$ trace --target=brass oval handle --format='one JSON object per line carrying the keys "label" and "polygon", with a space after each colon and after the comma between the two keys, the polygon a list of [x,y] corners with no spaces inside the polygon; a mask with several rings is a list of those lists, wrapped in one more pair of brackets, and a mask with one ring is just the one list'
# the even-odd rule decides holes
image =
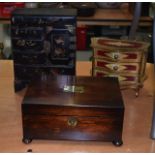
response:
{"label": "brass oval handle", "polygon": [[114,60],[115,58],[116,60],[119,58],[118,54],[115,54],[114,56]]}
{"label": "brass oval handle", "polygon": [[75,127],[77,126],[78,122],[78,120],[74,117],[69,117],[67,121],[68,126]]}
{"label": "brass oval handle", "polygon": [[118,66],[114,66],[113,68],[116,72],[118,70]]}

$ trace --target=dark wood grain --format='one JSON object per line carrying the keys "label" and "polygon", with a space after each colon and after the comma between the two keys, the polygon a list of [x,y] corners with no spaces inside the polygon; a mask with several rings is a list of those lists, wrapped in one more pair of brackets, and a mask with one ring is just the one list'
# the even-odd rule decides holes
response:
{"label": "dark wood grain", "polygon": [[[24,99],[24,103],[26,104],[30,104],[53,105],[67,106],[92,107],[106,107],[115,108],[122,107],[123,103],[122,96],[119,87],[118,79],[116,78],[85,77],[65,76],[55,76],[45,75],[45,77],[41,77],[39,81],[33,81],[29,87],[25,97]],[[84,93],[64,93],[63,89],[65,85],[69,85],[82,86],[84,87]]]}
{"label": "dark wood grain", "polygon": [[44,139],[54,139],[79,140],[102,140],[111,141],[115,139],[120,139],[121,137],[121,132],[120,132],[122,128],[121,123],[120,125],[121,118],[103,117],[105,116],[97,117],[74,117],[76,118],[78,122],[76,127],[68,126],[67,121],[69,118],[69,116],[64,116],[36,115],[28,115],[24,117],[24,130],[25,136],[30,138],[33,139],[39,139],[37,138]]}
{"label": "dark wood grain", "polygon": [[[37,115],[35,114],[46,115],[51,115],[62,116],[60,115],[67,116],[73,116],[71,115],[78,116],[101,116],[116,117],[122,117],[121,114],[123,110],[123,106],[122,108],[104,108],[86,107],[82,107],[64,106],[46,105],[28,104],[22,104],[22,110],[23,114],[32,114]],[[118,115],[119,114],[121,115]]]}
{"label": "dark wood grain", "polygon": [[[47,139],[80,140],[92,140],[107,141],[122,140],[123,121],[124,115],[124,107],[122,98],[121,93],[119,89],[118,80],[114,78],[98,78],[86,77],[64,76],[60,76],[54,77],[49,75],[45,77],[40,77],[40,79],[31,83],[26,93],[22,106],[23,130],[23,135],[24,139]],[[84,86],[84,93],[67,93],[62,91],[63,86],[67,84]],[[73,118],[78,122],[75,126],[68,124],[68,121]]]}

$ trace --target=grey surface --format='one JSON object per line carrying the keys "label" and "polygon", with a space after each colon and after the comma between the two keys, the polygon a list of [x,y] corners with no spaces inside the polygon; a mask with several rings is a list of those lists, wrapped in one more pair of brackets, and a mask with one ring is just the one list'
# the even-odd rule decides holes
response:
{"label": "grey surface", "polygon": [[91,51],[77,51],[76,54],[76,60],[79,61],[90,61],[91,56],[92,58],[93,52]]}
{"label": "grey surface", "polygon": [[141,16],[141,2],[136,2],[135,5],[134,13],[132,22],[129,34],[129,40],[134,40],[135,39],[135,35],[138,28],[139,21]]}
{"label": "grey surface", "polygon": [[[151,137],[152,139],[155,139],[155,92],[154,92],[154,107],[153,107],[153,118],[152,118]],[[154,58],[154,66],[155,66],[155,14],[154,14],[154,21],[153,21],[153,58]],[[155,67],[154,68],[155,68]]]}

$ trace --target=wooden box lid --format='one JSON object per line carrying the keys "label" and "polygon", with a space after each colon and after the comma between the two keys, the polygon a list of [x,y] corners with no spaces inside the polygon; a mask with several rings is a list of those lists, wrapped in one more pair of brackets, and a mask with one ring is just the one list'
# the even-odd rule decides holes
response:
{"label": "wooden box lid", "polygon": [[[52,76],[48,75],[43,77],[42,77],[36,81],[34,81],[29,85],[23,101],[23,104],[29,104],[50,105],[62,106],[81,107],[87,107],[108,108],[124,108],[123,103],[122,96],[120,91],[118,79],[116,78],[108,77],[110,78],[100,77],[90,77],[78,76],[80,77],[72,76]],[[76,86],[77,89],[74,89],[78,92],[68,92],[67,87],[68,86]]]}

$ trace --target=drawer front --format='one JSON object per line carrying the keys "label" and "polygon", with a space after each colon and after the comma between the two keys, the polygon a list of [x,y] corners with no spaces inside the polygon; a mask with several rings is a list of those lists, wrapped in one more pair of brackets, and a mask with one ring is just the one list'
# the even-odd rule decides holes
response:
{"label": "drawer front", "polygon": [[124,51],[120,52],[119,50],[110,50],[112,51],[104,49],[94,48],[94,57],[97,58],[101,58],[113,61],[126,62],[140,62],[141,60],[142,51],[138,52],[137,50],[137,52],[133,51]]}
{"label": "drawer front", "polygon": [[14,52],[14,56],[13,54],[14,58],[14,62],[16,63],[23,64],[31,64],[29,65],[36,64],[45,64],[46,62],[46,58],[47,60],[45,53],[39,54],[31,54],[33,53],[29,54],[21,53]]}
{"label": "drawer front", "polygon": [[44,45],[42,40],[37,41],[39,40],[33,40],[19,39],[12,39],[12,48],[16,50],[19,50],[21,52],[25,51],[29,52],[33,52],[35,51],[37,52],[43,50]]}
{"label": "drawer front", "polygon": [[12,26],[11,28],[12,38],[15,39],[17,38],[31,40],[42,40],[44,35],[44,28],[40,27],[31,27],[25,26],[18,28],[20,27]]}
{"label": "drawer front", "polygon": [[128,72],[133,73],[137,73],[138,75],[139,69],[139,64],[137,63],[120,63],[116,62],[115,64],[115,62],[111,62],[100,59],[95,59],[94,62],[95,67],[103,69],[111,72],[118,73],[124,72],[125,73],[130,73]]}
{"label": "drawer front", "polygon": [[111,118],[100,116],[102,117],[86,117],[66,116],[60,116],[40,115],[24,115],[23,122],[23,129],[24,137],[26,137],[34,139],[56,139],[77,140],[105,140],[110,141],[119,138],[121,138],[122,134],[123,118],[116,118],[118,117]]}
{"label": "drawer front", "polygon": [[97,69],[94,69],[93,72],[93,76],[102,77],[102,76],[105,77],[118,77],[120,84],[122,85],[126,84],[124,85],[131,84],[136,84],[138,81],[138,75],[132,74],[121,74],[109,73],[109,72]]}

